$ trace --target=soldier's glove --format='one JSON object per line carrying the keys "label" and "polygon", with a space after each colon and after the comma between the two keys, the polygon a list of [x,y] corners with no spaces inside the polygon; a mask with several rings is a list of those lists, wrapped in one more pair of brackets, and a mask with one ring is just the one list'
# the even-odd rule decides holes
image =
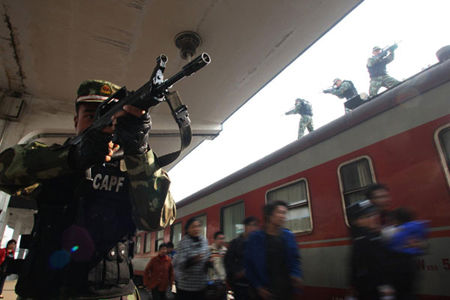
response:
{"label": "soldier's glove", "polygon": [[80,170],[84,170],[88,169],[94,165],[102,163],[105,161],[105,157],[109,154],[109,148],[108,144],[113,139],[111,134],[104,133],[99,130],[92,130],[90,131],[85,131],[79,144],[72,146],[69,153],[69,164],[72,168]]}
{"label": "soldier's glove", "polygon": [[322,93],[331,93],[331,89],[326,89],[322,91],[324,92]]}
{"label": "soldier's glove", "polygon": [[151,128],[151,118],[148,110],[144,115],[138,118],[132,115],[126,115],[118,118],[117,123],[115,127],[115,133],[119,141],[119,145],[126,155],[142,154],[147,152],[149,148],[149,132]]}

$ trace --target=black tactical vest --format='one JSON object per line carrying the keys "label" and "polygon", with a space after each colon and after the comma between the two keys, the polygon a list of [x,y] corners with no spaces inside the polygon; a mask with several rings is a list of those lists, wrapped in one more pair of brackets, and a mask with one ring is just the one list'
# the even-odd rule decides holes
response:
{"label": "black tactical vest", "polygon": [[384,63],[375,63],[375,64],[371,66],[372,67],[367,66],[370,77],[371,78],[387,75],[386,68],[386,64]]}
{"label": "black tactical vest", "polygon": [[131,214],[129,183],[126,173],[120,171],[118,164],[109,163],[92,168],[90,179],[86,179],[84,174],[53,179],[43,184],[37,201],[38,209],[32,234],[33,238],[31,249],[27,256],[16,287],[17,294],[24,297],[82,297],[90,298],[103,297],[112,297],[134,293],[134,285],[131,280],[132,275],[131,258],[133,253],[132,240],[135,230]]}
{"label": "black tactical vest", "polygon": [[312,116],[312,109],[310,105],[305,103],[302,103],[299,109],[300,114],[303,115],[307,115]]}
{"label": "black tactical vest", "polygon": [[348,100],[358,95],[357,91],[352,82],[350,81],[344,80],[343,83],[348,82],[350,84],[350,88],[346,89],[344,93],[343,94],[344,97]]}

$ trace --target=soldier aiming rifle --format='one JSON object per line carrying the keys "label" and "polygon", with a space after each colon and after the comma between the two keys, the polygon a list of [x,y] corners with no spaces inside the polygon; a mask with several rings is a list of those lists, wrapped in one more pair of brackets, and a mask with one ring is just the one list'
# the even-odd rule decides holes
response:
{"label": "soldier aiming rifle", "polygon": [[[323,93],[327,94],[328,93],[332,94],[342,99],[344,98],[348,100],[352,99],[353,98],[358,95],[358,93],[352,82],[348,80],[341,80],[340,78],[336,78],[333,82],[333,86],[331,88],[323,90]],[[345,111],[348,112],[351,110],[346,108],[345,107]]]}
{"label": "soldier aiming rifle", "polygon": [[306,100],[299,98],[298,97],[295,101],[295,108],[285,113],[285,115],[296,114],[300,114],[301,116],[299,123],[298,135],[298,139],[300,139],[304,134],[305,129],[306,127],[310,133],[314,130],[313,126],[312,113],[312,108],[310,103]]}
{"label": "soldier aiming rifle", "polygon": [[[20,144],[7,149],[0,154],[0,189],[10,194],[26,196],[35,200],[38,208],[33,229],[31,246],[23,264],[16,287],[19,300],[100,299],[117,300],[121,299],[134,300],[139,299],[132,277],[133,238],[137,228],[144,230],[156,230],[171,224],[176,216],[175,204],[169,192],[170,179],[161,168],[162,163],[154,154],[150,146],[149,135],[151,127],[149,108],[167,99],[170,106],[174,105],[173,114],[180,128],[189,127],[187,140],[190,141],[190,129],[186,107],[177,101],[168,100],[175,95],[167,89],[178,80],[193,73],[209,63],[209,56],[205,53],[187,65],[176,75],[164,81],[163,74],[167,60],[162,54],[157,60],[157,64],[149,81],[135,92],[128,91],[110,82],[101,80],[86,80],[80,84],[75,102],[75,113],[74,124],[76,135],[63,145],[46,146],[40,143]],[[118,159],[114,157],[119,150],[124,154]]]}
{"label": "soldier aiming rifle", "polygon": [[376,95],[381,87],[391,88],[399,83],[399,81],[388,75],[386,69],[387,64],[393,61],[394,57],[394,51],[398,48],[397,43],[383,49],[377,46],[373,47],[372,56],[368,60],[367,66],[369,74],[371,79],[370,81],[369,96],[372,97]]}

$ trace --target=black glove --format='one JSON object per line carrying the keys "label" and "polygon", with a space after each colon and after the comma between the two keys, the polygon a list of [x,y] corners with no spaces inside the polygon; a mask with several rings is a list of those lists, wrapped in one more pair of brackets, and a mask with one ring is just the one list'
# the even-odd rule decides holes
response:
{"label": "black glove", "polygon": [[105,156],[109,154],[109,148],[108,143],[113,139],[111,134],[104,133],[98,130],[92,130],[90,131],[86,131],[82,133],[82,138],[80,143],[71,147],[69,154],[69,164],[72,168],[80,170],[85,170],[93,166],[93,165],[103,163],[105,160]]}
{"label": "black glove", "polygon": [[121,147],[126,155],[142,154],[147,152],[149,148],[149,139],[148,135],[151,128],[151,118],[148,111],[144,115],[139,118],[131,115],[126,115],[118,118],[117,123],[115,127],[115,133],[118,139],[120,147]]}

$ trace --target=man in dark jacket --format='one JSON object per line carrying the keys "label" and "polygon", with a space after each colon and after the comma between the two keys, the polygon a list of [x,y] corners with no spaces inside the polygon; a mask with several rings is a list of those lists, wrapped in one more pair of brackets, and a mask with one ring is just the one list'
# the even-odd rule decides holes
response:
{"label": "man in dark jacket", "polygon": [[251,216],[244,219],[243,223],[244,225],[244,233],[232,240],[230,244],[224,260],[227,276],[227,280],[233,291],[234,300],[244,300],[249,299],[248,288],[249,290],[249,282],[245,275],[244,262],[244,252],[248,236],[259,228],[259,223],[256,217]]}
{"label": "man in dark jacket", "polygon": [[255,290],[260,299],[269,300],[290,300],[302,285],[302,272],[300,266],[300,260],[299,249],[293,233],[287,229],[283,228],[286,218],[288,207],[286,203],[282,201],[274,201],[267,204],[264,208],[264,229],[260,231],[255,231],[249,236],[245,251],[244,261],[245,267],[245,273],[250,283],[251,287]]}
{"label": "man in dark jacket", "polygon": [[389,270],[389,255],[387,250],[382,244],[380,234],[380,229],[378,211],[376,207],[368,200],[354,203],[347,208],[347,215],[349,219],[351,227],[351,235],[353,243],[351,258],[351,284],[353,289],[356,293],[357,298],[361,300],[373,300],[394,295],[394,291],[390,284],[392,282]]}

